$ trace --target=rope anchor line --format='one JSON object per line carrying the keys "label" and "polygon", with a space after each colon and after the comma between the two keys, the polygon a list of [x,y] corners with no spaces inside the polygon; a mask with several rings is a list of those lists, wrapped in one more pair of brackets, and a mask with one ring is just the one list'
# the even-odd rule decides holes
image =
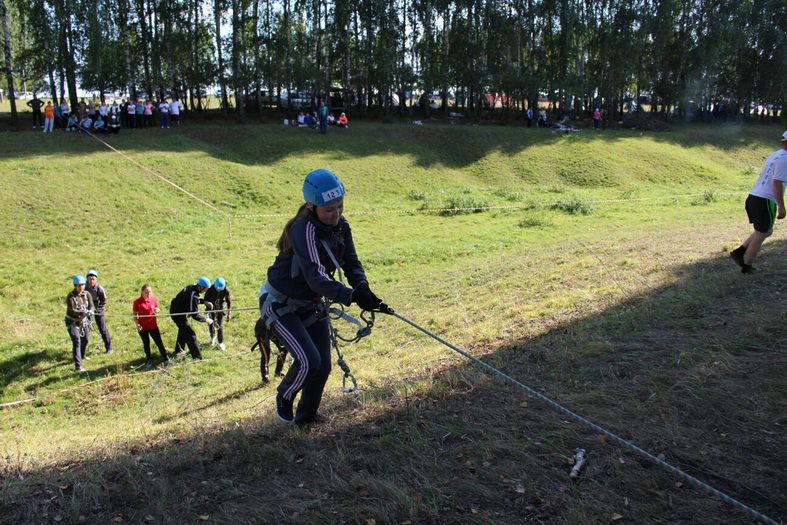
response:
{"label": "rope anchor line", "polygon": [[751,518],[768,525],[780,525],[775,520],[761,513],[723,492],[692,476],[679,468],[668,463],[649,452],[563,406],[529,386],[501,371],[497,368],[472,355],[389,308],[381,312],[397,318],[419,331],[441,343],[483,369],[524,390],[533,397],[547,404],[550,408],[571,418],[585,426],[643,457],[670,472],[699,489],[715,497],[725,503],[743,512]]}

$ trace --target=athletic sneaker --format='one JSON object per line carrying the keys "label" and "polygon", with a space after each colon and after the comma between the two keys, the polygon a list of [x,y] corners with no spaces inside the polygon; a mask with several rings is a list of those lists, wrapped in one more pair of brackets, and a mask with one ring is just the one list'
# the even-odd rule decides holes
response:
{"label": "athletic sneaker", "polygon": [[276,411],[278,418],[282,421],[286,423],[292,423],[294,419],[293,412],[293,401],[284,399],[281,394],[277,394],[276,399]]}
{"label": "athletic sneaker", "polygon": [[732,259],[736,264],[742,268],[744,267],[744,262],[743,253],[739,252],[737,249],[732,251],[729,254]]}
{"label": "athletic sneaker", "polygon": [[145,364],[145,368],[149,370],[153,368],[154,366],[154,364],[152,360],[148,359]]}
{"label": "athletic sneaker", "polygon": [[218,349],[223,352],[224,352],[226,348],[224,343],[219,343],[218,345]]}
{"label": "athletic sneaker", "polygon": [[741,269],[741,273],[746,274],[750,274],[756,272],[756,269],[750,265],[746,265],[744,264]]}
{"label": "athletic sneaker", "polygon": [[86,368],[85,370],[83,367],[80,367],[76,368],[76,371],[79,372],[86,372]]}
{"label": "athletic sneaker", "polygon": [[217,342],[217,337],[214,336],[212,339],[211,337],[210,346],[214,348],[216,347],[218,343]]}

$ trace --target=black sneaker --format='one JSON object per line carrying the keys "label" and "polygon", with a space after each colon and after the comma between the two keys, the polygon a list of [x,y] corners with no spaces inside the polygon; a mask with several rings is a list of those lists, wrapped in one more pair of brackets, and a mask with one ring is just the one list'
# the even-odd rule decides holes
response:
{"label": "black sneaker", "polygon": [[153,368],[154,366],[154,364],[152,360],[150,359],[148,359],[144,365],[147,370],[149,370]]}
{"label": "black sneaker", "polygon": [[739,252],[737,249],[732,251],[729,254],[732,259],[736,264],[742,268],[745,266],[744,262],[743,253]]}
{"label": "black sneaker", "polygon": [[751,274],[757,271],[756,270],[756,269],[750,265],[746,265],[744,264],[741,269],[741,273],[746,274]]}
{"label": "black sneaker", "polygon": [[276,399],[276,411],[278,418],[282,421],[286,423],[292,423],[294,419],[293,412],[293,401],[284,399],[281,394],[277,394]]}

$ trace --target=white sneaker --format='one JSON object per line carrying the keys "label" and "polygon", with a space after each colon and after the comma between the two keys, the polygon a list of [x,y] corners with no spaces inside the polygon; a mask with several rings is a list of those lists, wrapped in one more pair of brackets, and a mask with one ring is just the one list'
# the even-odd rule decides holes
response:
{"label": "white sneaker", "polygon": [[214,348],[216,347],[218,343],[217,342],[217,337],[215,336],[211,339],[210,344],[210,345],[213,349]]}
{"label": "white sneaker", "polygon": [[223,352],[224,350],[225,352],[225,344],[223,343],[219,343],[218,346],[219,350]]}

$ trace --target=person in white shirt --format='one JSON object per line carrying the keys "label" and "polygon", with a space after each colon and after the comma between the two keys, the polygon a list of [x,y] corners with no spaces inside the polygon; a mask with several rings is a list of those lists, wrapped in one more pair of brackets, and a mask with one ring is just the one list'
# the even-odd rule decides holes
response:
{"label": "person in white shirt", "polygon": [[181,108],[183,108],[182,104],[177,98],[173,98],[173,100],[170,104],[170,109],[171,119],[173,123],[180,125],[180,119],[179,117]]}
{"label": "person in white shirt", "polygon": [[741,268],[742,273],[750,273],[754,271],[752,264],[758,253],[765,239],[772,234],[775,219],[784,219],[787,214],[784,202],[785,183],[787,183],[787,130],[782,135],[781,141],[782,147],[768,157],[760,176],[745,202],[745,208],[750,222],[754,228],[753,233],[736,249],[730,252],[730,256]]}
{"label": "person in white shirt", "polygon": [[171,108],[170,104],[165,99],[159,104],[158,109],[160,113],[161,128],[170,128],[169,120]]}

